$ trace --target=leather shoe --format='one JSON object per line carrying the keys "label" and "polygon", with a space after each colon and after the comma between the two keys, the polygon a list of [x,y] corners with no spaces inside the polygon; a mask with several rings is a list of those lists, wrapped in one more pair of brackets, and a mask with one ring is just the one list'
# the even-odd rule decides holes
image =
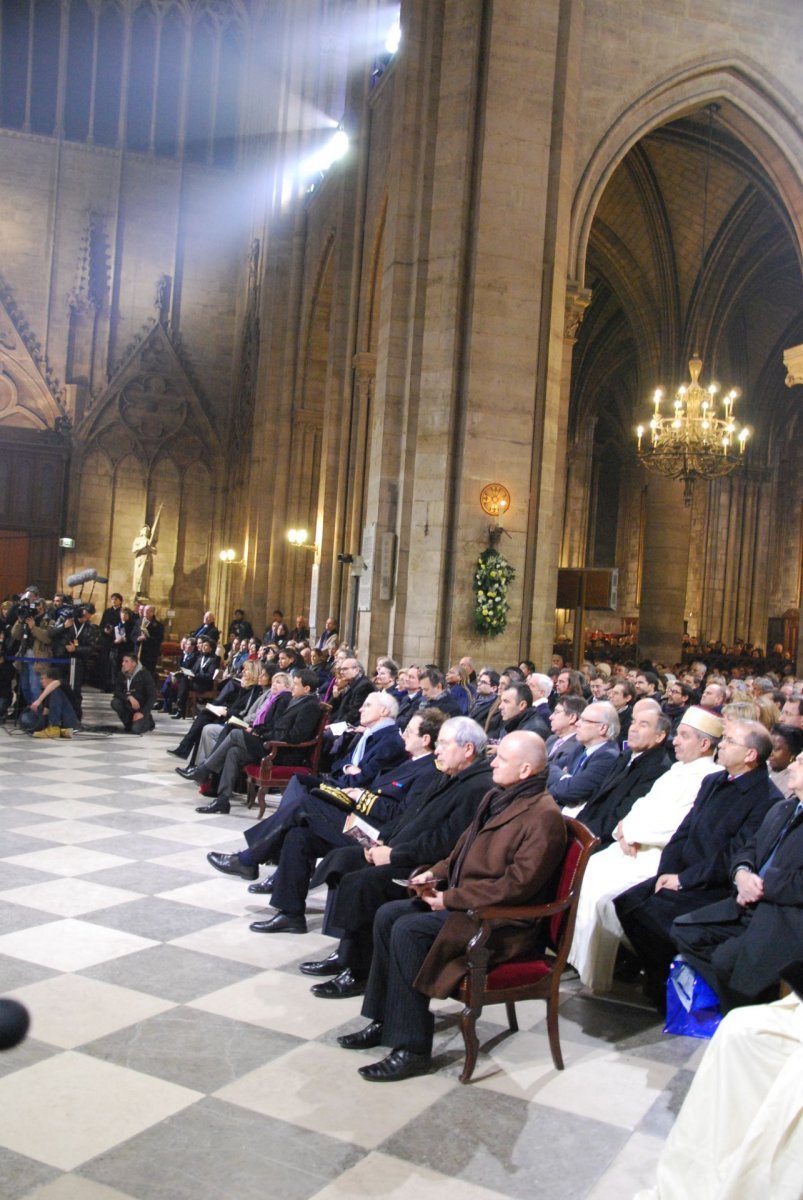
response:
{"label": "leather shoe", "polygon": [[174,768],[175,773],[187,780],[196,781],[197,777],[195,767],[191,766],[186,767],[178,767]]}
{"label": "leather shoe", "polygon": [[301,972],[307,975],[318,976],[337,975],[341,973],[342,968],[339,962],[339,951],[335,950],[326,958],[322,960],[316,960],[305,962],[300,965]]}
{"label": "leather shoe", "polygon": [[403,1049],[394,1049],[386,1058],[374,1064],[359,1068],[359,1074],[368,1081],[381,1082],[389,1082],[401,1080],[429,1073],[431,1065],[431,1056],[419,1054]]}
{"label": "leather shoe", "polygon": [[270,875],[263,880],[249,885],[248,889],[249,893],[261,895],[271,894],[273,889],[274,875]]}
{"label": "leather shoe", "polygon": [[188,754],[179,747],[167,749],[167,753],[173,756],[183,760],[187,759]]}
{"label": "leather shoe", "polygon": [[374,1048],[382,1043],[383,1029],[383,1022],[374,1021],[361,1030],[351,1034],[338,1036],[337,1041],[342,1048],[351,1049],[367,1049]]}
{"label": "leather shoe", "polygon": [[306,933],[308,929],[304,915],[295,915],[280,911],[270,919],[251,923],[250,927],[251,931],[262,933]]}
{"label": "leather shoe", "polygon": [[235,875],[251,881],[258,876],[258,867],[243,865],[236,854],[226,854],[214,851],[207,854],[207,861],[216,869],[225,874]]}
{"label": "leather shoe", "polygon": [[175,720],[184,719],[184,715],[181,711],[177,710],[176,712],[171,715],[171,719]]}
{"label": "leather shoe", "polygon": [[319,998],[345,998],[362,995],[366,989],[366,980],[357,978],[353,973],[350,968],[346,968],[334,978],[313,986],[310,990],[313,995]]}
{"label": "leather shoe", "polygon": [[[202,814],[217,814],[228,815],[230,812],[230,805],[228,801],[215,798],[212,803],[196,807],[195,811]],[[251,879],[256,876],[248,874],[247,878]],[[258,874],[256,868],[251,869]]]}

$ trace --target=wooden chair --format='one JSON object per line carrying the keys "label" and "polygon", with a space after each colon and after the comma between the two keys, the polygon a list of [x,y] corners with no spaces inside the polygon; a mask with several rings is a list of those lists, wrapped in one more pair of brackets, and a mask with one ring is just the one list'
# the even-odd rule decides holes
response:
{"label": "wooden chair", "polygon": [[[268,752],[259,765],[250,764],[245,767],[247,782],[247,807],[253,807],[256,802],[259,806],[259,819],[263,817],[266,806],[266,795],[268,791],[283,792],[292,778],[297,775],[317,775],[323,745],[324,733],[332,707],[322,703],[319,724],[314,738],[304,743],[290,743],[279,741],[270,741]],[[293,766],[280,765],[275,762],[278,752],[284,748],[308,751],[308,761],[305,765]]]}
{"label": "wooden chair", "polygon": [[[453,995],[465,1004],[459,1019],[466,1052],[460,1082],[468,1083],[475,1069],[479,1047],[475,1022],[486,1005],[504,1003],[506,1007],[509,1031],[518,1031],[515,1002],[533,999],[547,999],[547,1028],[554,1066],[561,1071],[564,1067],[559,1040],[558,1013],[560,982],[572,941],[581,884],[588,860],[599,841],[580,821],[566,817],[568,842],[554,900],[543,905],[497,906],[468,911],[479,927],[468,944],[468,971]],[[493,921],[549,921],[549,942],[555,949],[554,957],[545,954],[489,966],[490,951],[487,947]]]}

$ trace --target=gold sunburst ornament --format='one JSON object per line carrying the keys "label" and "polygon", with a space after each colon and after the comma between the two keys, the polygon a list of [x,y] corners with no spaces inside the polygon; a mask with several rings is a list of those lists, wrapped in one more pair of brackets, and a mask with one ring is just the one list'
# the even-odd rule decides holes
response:
{"label": "gold sunburst ornament", "polygon": [[509,510],[511,499],[508,489],[498,483],[492,483],[487,485],[482,489],[480,497],[481,507],[486,514],[498,518]]}

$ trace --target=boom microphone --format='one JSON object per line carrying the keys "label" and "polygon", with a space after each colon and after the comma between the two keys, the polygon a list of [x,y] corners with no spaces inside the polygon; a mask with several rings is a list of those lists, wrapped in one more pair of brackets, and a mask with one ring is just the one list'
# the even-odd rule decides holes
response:
{"label": "boom microphone", "polygon": [[76,573],[67,577],[65,585],[69,588],[80,586],[87,582],[96,582],[104,584],[108,582],[108,578],[99,575],[96,569],[90,568]]}
{"label": "boom microphone", "polygon": [[0,999],[0,1050],[11,1049],[20,1043],[25,1037],[28,1031],[30,1020],[28,1011],[20,1002],[9,999]]}

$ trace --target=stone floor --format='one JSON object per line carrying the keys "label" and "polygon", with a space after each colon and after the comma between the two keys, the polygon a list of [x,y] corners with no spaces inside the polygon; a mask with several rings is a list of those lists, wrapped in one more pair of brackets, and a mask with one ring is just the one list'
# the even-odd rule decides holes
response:
{"label": "stone floor", "polygon": [[[22,999],[32,1014],[31,1035],[23,1045],[0,1056],[0,1190],[4,1200],[345,1200],[352,1197],[405,1197],[471,1200],[536,1196],[541,1200],[625,1200],[652,1178],[655,1160],[700,1056],[702,1043],[663,1036],[653,1014],[634,1004],[594,999],[569,982],[560,1013],[566,1071],[554,1071],[548,1048],[543,1004],[533,1004],[520,1013],[521,1033],[506,1037],[500,1013],[482,1021],[480,1033],[485,1046],[473,1085],[460,1085],[461,1045],[453,1003],[439,1004],[433,1074],[385,1088],[363,1082],[355,1068],[378,1054],[341,1051],[335,1036],[360,1027],[359,999],[323,1003],[312,998],[298,962],[327,953],[333,944],[320,934],[322,897],[313,893],[310,934],[267,937],[249,933],[247,921],[265,910],[239,881],[216,874],[204,860],[208,848],[236,849],[252,816],[237,805],[229,817],[196,815],[194,788],[177,777],[165,750],[176,742],[177,723],[161,716],[155,733],[143,739],[87,732],[69,741],[35,741],[7,726],[0,733],[0,993]],[[88,722],[109,722],[106,696],[88,696]]]}

